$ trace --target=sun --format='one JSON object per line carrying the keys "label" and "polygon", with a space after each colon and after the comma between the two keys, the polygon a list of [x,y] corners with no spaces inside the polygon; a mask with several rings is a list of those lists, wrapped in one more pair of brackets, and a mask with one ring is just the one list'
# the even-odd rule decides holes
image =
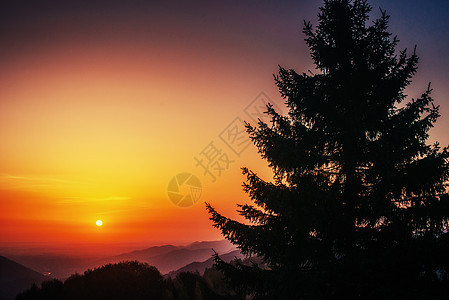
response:
{"label": "sun", "polygon": [[102,226],[103,224],[102,220],[97,220],[96,223],[97,226]]}

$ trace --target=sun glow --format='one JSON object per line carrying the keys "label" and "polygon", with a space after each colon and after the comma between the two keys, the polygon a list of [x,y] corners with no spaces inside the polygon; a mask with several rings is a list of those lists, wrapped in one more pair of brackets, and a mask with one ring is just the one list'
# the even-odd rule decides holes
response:
{"label": "sun glow", "polygon": [[96,223],[97,226],[102,226],[103,224],[104,223],[100,220],[97,220]]}

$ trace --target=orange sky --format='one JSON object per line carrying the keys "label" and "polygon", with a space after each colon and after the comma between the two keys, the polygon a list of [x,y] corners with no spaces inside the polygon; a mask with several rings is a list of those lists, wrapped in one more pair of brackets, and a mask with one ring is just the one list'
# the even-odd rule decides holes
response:
{"label": "orange sky", "polygon": [[[158,242],[189,241],[220,238],[218,232],[212,228],[202,202],[208,201],[234,214],[235,202],[245,198],[241,190],[242,178],[239,167],[252,164],[256,169],[266,170],[263,163],[252,148],[247,148],[241,157],[231,157],[235,162],[213,183],[195,164],[194,158],[237,116],[245,118],[244,109],[260,92],[264,81],[270,84],[267,91],[273,93],[272,75],[275,65],[265,71],[266,75],[253,80],[258,70],[235,50],[226,53],[227,57],[206,56],[187,46],[179,49],[170,44],[153,44],[146,39],[127,43],[121,39],[92,41],[86,44],[76,39],[36,46],[34,53],[22,52],[14,53],[5,64],[0,76],[1,115],[0,124],[2,140],[0,151],[1,166],[0,175],[1,242],[40,242],[52,244],[62,242],[134,242],[139,241]],[[179,208],[172,204],[167,197],[167,185],[171,177],[181,172],[196,173],[203,185],[203,193],[199,202],[191,208]],[[265,55],[253,55],[251,59],[263,61]],[[100,228],[94,225],[98,218],[105,224]]]}
{"label": "orange sky", "polygon": [[[213,65],[194,57],[174,72],[166,69],[166,62],[172,62],[174,54],[166,53],[156,58],[148,53],[134,53],[125,46],[115,45],[106,49],[99,45],[91,45],[79,50],[69,47],[73,52],[68,58],[60,48],[32,57],[21,56],[10,62],[8,70],[3,70],[1,97],[8,100],[1,103],[1,130],[2,134],[0,192],[2,211],[2,238],[7,241],[82,241],[143,240],[210,239],[219,237],[211,228],[202,204],[186,209],[177,208],[167,199],[167,185],[170,178],[180,172],[197,173],[204,185],[202,200],[217,203],[235,202],[235,197],[241,197],[239,167],[251,163],[258,167],[260,163],[258,156],[249,149],[214,184],[196,167],[193,158],[236,117],[245,115],[243,110],[259,92],[255,86],[242,93],[241,87],[227,91],[226,87],[237,86],[242,78],[232,78],[232,68],[223,61],[214,64],[223,71],[204,75]],[[95,228],[96,219],[104,220],[104,227]]]}
{"label": "orange sky", "polygon": [[[212,228],[203,204],[206,200],[229,216],[236,217],[235,204],[247,200],[241,189],[243,178],[239,168],[246,165],[270,180],[270,172],[252,144],[238,158],[217,136],[237,117],[249,120],[244,110],[262,90],[278,105],[282,107],[272,76],[279,64],[302,72],[313,67],[299,31],[301,21],[317,12],[304,4],[291,10],[287,7],[252,7],[224,10],[208,8],[198,12],[196,5],[187,10],[172,11],[158,7],[156,18],[150,18],[134,7],[105,11],[95,7],[87,9],[80,7],[72,12],[61,7],[33,13],[12,7],[13,16],[3,22],[0,79],[0,244],[5,245],[21,242],[53,245],[68,243],[101,242],[177,243],[221,238],[218,231]],[[203,187],[200,202],[188,208],[180,208],[171,203],[167,196],[167,185],[171,177],[181,172],[191,172],[200,179]],[[212,141],[235,161],[213,182],[195,164],[194,158]],[[447,144],[449,140],[445,131],[449,119],[445,116],[432,138]],[[449,94],[445,82],[437,78],[435,88],[440,99]],[[421,92],[432,78],[418,77],[416,91]],[[427,61],[424,67],[428,75],[434,66]],[[439,101],[443,111],[449,111],[447,102]],[[103,227],[94,226],[97,219],[103,220]]]}

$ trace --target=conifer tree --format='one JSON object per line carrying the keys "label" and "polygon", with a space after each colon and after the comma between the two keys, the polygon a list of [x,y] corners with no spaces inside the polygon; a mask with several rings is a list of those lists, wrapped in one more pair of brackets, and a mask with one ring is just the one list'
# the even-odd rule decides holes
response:
{"label": "conifer tree", "polygon": [[247,168],[242,169],[247,178],[244,188],[253,204],[239,205],[238,212],[249,221],[244,223],[227,218],[206,203],[212,222],[227,239],[238,246],[244,254],[257,256],[263,260],[262,264],[225,263],[216,255],[216,266],[222,270],[233,287],[257,299],[379,298],[434,297],[448,296],[448,240],[449,198],[447,186],[449,175],[448,148],[428,144],[429,131],[439,116],[438,106],[434,106],[430,86],[418,98],[408,99],[405,91],[417,69],[418,57],[415,51],[396,51],[398,40],[388,32],[389,16],[381,9],[379,18],[369,22],[370,5],[364,0],[326,0],[318,15],[318,25],[315,29],[310,22],[305,22],[303,31],[316,69],[316,74],[295,72],[281,67],[275,81],[288,109],[287,115],[280,115],[271,105],[266,106],[271,123],[247,124],[247,131],[263,159],[267,160],[273,171],[273,180],[263,179]]}

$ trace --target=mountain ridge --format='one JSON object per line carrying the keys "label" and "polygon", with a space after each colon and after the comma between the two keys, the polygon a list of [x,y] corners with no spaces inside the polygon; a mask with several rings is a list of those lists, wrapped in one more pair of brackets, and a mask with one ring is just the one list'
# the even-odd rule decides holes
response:
{"label": "mountain ridge", "polygon": [[31,287],[33,283],[38,285],[49,278],[45,277],[44,275],[21,264],[4,256],[0,256],[0,299],[12,299],[19,293],[25,289]]}

